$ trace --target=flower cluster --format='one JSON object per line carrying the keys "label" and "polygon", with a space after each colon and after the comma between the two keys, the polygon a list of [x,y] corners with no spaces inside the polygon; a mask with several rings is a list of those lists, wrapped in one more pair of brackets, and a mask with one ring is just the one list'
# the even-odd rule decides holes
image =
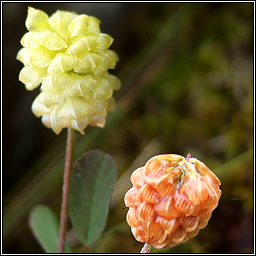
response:
{"label": "flower cluster", "polygon": [[168,155],[160,155],[152,158],[142,167],[137,169],[132,173],[131,180],[133,187],[126,192],[125,199],[125,203],[129,210],[127,214],[127,221],[131,228],[133,234],[138,241],[152,245],[156,248],[172,247],[180,243],[185,243],[188,239],[197,235],[200,229],[206,227],[213,211],[217,206],[221,193],[219,180],[215,175],[205,164],[194,158],[185,159],[184,157],[173,154]]}
{"label": "flower cluster", "polygon": [[104,128],[107,112],[112,110],[116,103],[112,97],[113,91],[120,88],[120,80],[116,77],[108,73],[108,69],[113,69],[119,58],[114,51],[108,49],[113,41],[112,37],[101,32],[99,26],[100,22],[97,18],[66,11],[58,11],[49,17],[42,11],[33,8],[29,8],[27,18],[25,23],[28,31],[21,39],[22,49],[18,52],[17,59],[23,63],[25,67],[20,71],[19,80],[26,85],[27,90],[32,90],[36,88],[41,84],[41,91],[32,104],[32,110],[35,115],[42,118],[44,125],[52,129],[57,135],[63,128],[70,127],[84,133],[84,128],[88,125],[96,125]]}

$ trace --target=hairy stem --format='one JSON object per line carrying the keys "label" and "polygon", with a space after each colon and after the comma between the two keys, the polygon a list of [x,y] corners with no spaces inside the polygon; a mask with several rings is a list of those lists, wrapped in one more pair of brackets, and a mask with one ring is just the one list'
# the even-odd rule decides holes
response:
{"label": "hairy stem", "polygon": [[60,226],[60,227],[58,252],[62,253],[64,252],[65,244],[65,239],[67,230],[68,218],[69,199],[70,185],[72,169],[73,161],[74,136],[74,131],[72,128],[68,128],[67,142],[66,149],[65,164],[64,177],[63,186],[62,203],[61,207]]}
{"label": "hairy stem", "polygon": [[145,243],[143,247],[140,252],[141,253],[150,253],[151,247],[149,244]]}

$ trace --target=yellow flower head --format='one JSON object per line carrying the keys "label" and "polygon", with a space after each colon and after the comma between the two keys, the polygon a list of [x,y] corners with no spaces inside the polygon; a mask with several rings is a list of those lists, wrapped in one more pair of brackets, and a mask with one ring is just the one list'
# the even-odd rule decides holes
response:
{"label": "yellow flower head", "polygon": [[84,135],[84,130],[87,125],[95,125],[104,128],[107,111],[111,111],[115,105],[115,101],[112,97],[113,91],[120,89],[120,80],[116,77],[108,73],[108,69],[113,69],[118,59],[117,54],[113,51],[108,49],[113,41],[112,37],[106,34],[100,32],[100,22],[97,18],[66,11],[57,11],[50,17],[42,11],[28,7],[28,15],[25,23],[28,31],[21,39],[22,49],[18,52],[17,59],[24,64],[19,76],[19,80],[25,84],[27,90],[32,90],[36,88],[41,84],[41,91],[32,104],[32,110],[35,115],[42,118],[43,124],[52,129],[57,135],[63,128],[70,127],[79,131]]}

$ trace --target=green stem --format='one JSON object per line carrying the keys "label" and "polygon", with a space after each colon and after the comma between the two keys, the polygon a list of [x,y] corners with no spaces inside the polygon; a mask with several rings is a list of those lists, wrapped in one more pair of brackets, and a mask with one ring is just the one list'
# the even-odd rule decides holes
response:
{"label": "green stem", "polygon": [[69,197],[70,188],[70,184],[72,171],[73,159],[74,139],[74,131],[72,128],[68,128],[67,143],[66,150],[65,165],[64,176],[63,187],[62,202],[61,209],[60,224],[59,245],[58,250],[59,254],[64,252],[65,244],[65,239],[67,230],[68,220]]}

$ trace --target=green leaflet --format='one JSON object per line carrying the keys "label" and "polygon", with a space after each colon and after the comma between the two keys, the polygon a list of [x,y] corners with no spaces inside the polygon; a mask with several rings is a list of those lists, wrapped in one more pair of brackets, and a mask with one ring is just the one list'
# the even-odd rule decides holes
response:
{"label": "green leaflet", "polygon": [[[47,253],[57,253],[58,251],[59,229],[59,225],[56,217],[50,208],[44,205],[36,205],[32,210],[30,216],[29,222],[31,229],[32,229],[35,236],[41,245]],[[66,245],[65,253],[70,253],[72,252],[70,248]]]}
{"label": "green leaflet", "polygon": [[100,237],[105,225],[108,213],[110,201],[116,179],[116,166],[111,156],[102,152],[97,150],[93,150],[82,155],[76,162],[74,166],[71,185],[70,204],[70,217],[74,228],[82,242],[88,245],[90,245]]}

